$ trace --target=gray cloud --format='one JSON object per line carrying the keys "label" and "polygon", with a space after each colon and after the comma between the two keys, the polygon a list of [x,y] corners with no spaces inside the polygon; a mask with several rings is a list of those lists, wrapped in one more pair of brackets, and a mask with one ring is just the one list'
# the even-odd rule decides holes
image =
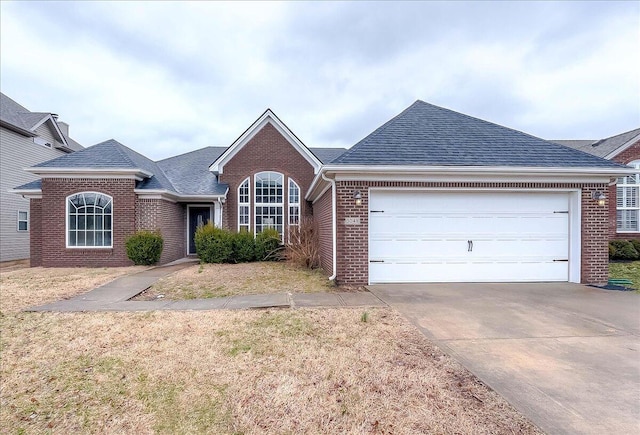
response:
{"label": "gray cloud", "polygon": [[269,106],[307,144],[311,146],[350,146],[418,98],[426,101],[546,138],[602,138],[640,126],[639,40],[640,4],[633,2],[389,2],[253,3],[105,2],[1,2],[0,79],[1,90],[33,110],[54,110],[71,123],[72,134],[86,146],[111,137],[155,159],[209,145],[228,145]]}

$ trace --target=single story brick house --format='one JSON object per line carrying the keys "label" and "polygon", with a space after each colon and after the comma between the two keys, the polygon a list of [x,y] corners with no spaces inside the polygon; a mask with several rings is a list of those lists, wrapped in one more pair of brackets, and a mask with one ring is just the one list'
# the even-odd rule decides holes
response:
{"label": "single story brick house", "polygon": [[265,111],[231,146],[206,148],[155,162],[112,140],[27,168],[42,179],[16,188],[15,192],[31,198],[31,265],[36,266],[129,266],[123,241],[138,229],[159,229],[166,239],[161,264],[195,253],[193,235],[198,224],[208,222],[231,230],[260,232],[264,227],[276,227],[286,244],[290,227],[298,225],[302,216],[313,216],[318,232],[322,266],[327,275],[343,284],[361,284],[394,282],[499,281],[560,281],[604,284],[608,277],[608,206],[602,204],[612,179],[634,172],[630,168],[514,130],[420,101],[416,102],[349,149],[307,148],[271,110]]}
{"label": "single story brick house", "polygon": [[621,164],[636,168],[636,174],[618,178],[617,183],[609,186],[608,193],[610,200],[608,205],[609,215],[609,236],[610,240],[622,239],[626,240],[635,239],[640,239],[640,127],[608,138],[597,140],[555,140],[554,142]]}

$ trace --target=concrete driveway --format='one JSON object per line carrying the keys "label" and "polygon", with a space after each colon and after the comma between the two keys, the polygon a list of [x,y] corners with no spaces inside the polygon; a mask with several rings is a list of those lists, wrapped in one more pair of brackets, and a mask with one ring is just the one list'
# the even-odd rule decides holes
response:
{"label": "concrete driveway", "polygon": [[544,431],[551,434],[640,434],[640,294],[602,290],[575,284],[560,283],[508,284],[456,284],[387,285],[369,286],[371,291],[410,320],[428,337],[506,399]]}

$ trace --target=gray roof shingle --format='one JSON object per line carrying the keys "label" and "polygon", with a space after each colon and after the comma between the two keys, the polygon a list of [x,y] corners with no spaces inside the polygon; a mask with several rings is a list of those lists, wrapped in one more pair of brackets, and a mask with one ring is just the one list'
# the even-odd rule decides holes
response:
{"label": "gray roof shingle", "polygon": [[227,189],[227,185],[218,183],[215,175],[208,171],[209,164],[227,148],[209,147],[160,161],[155,162],[127,147],[115,140],[111,139],[85,149],[38,164],[34,166],[44,168],[107,169],[141,169],[154,175],[149,178],[145,178],[137,183],[136,188],[146,190],[165,190],[182,195],[223,195]]}
{"label": "gray roof shingle", "polygon": [[321,162],[321,163],[326,164],[330,163],[338,157],[342,155],[346,150],[345,148],[308,148]]}
{"label": "gray roof shingle", "polygon": [[[19,104],[4,94],[0,92],[0,120],[4,123],[25,131],[34,133],[34,127],[40,123],[43,119],[52,114],[45,112],[32,112]],[[74,140],[62,133],[68,145],[69,149],[76,151],[83,149],[84,147]]]}
{"label": "gray roof shingle", "polygon": [[341,165],[404,165],[427,166],[495,166],[538,167],[620,167],[620,165],[505,127],[418,100],[398,115],[380,127],[337,158],[331,163]]}
{"label": "gray roof shingle", "polygon": [[575,149],[603,158],[616,150],[636,137],[640,136],[640,128],[633,130],[604,139],[598,140],[553,140],[553,142]]}
{"label": "gray roof shingle", "polygon": [[185,195],[224,195],[229,185],[217,182],[217,178],[209,169],[210,164],[218,158],[227,148],[225,147],[207,147],[162,160],[157,163],[171,181],[178,193]]}

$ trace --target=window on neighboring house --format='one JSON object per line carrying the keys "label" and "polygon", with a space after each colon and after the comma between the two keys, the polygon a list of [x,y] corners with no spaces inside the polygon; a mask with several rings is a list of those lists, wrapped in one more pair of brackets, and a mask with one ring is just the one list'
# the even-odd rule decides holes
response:
{"label": "window on neighboring house", "polygon": [[244,181],[238,188],[238,230],[243,231],[250,232],[250,179],[248,176]]}
{"label": "window on neighboring house", "polygon": [[267,228],[274,228],[283,236],[283,210],[284,206],[283,179],[283,175],[275,172],[262,172],[255,174],[255,233],[257,234]]}
{"label": "window on neighboring house", "polygon": [[289,211],[288,216],[289,230],[291,235],[291,229],[299,227],[300,221],[300,190],[298,185],[291,179],[289,179],[289,190],[288,194],[289,200]]}
{"label": "window on neighboring house", "polygon": [[26,211],[18,211],[17,214],[17,231],[28,231],[29,229],[29,219],[28,212]]}
{"label": "window on neighboring house", "polygon": [[38,136],[37,136],[33,138],[34,143],[49,148],[53,147],[52,146],[52,144],[48,142],[44,139]]}
{"label": "window on neighboring house", "polygon": [[[616,219],[618,232],[640,232],[640,222],[639,218],[640,206],[639,196],[640,192],[640,173],[619,178],[617,184],[616,200],[617,212]],[[630,166],[640,170],[640,160],[629,163]]]}
{"label": "window on neighboring house", "polygon": [[101,193],[93,192],[82,192],[67,197],[67,247],[112,247],[112,197]]}

